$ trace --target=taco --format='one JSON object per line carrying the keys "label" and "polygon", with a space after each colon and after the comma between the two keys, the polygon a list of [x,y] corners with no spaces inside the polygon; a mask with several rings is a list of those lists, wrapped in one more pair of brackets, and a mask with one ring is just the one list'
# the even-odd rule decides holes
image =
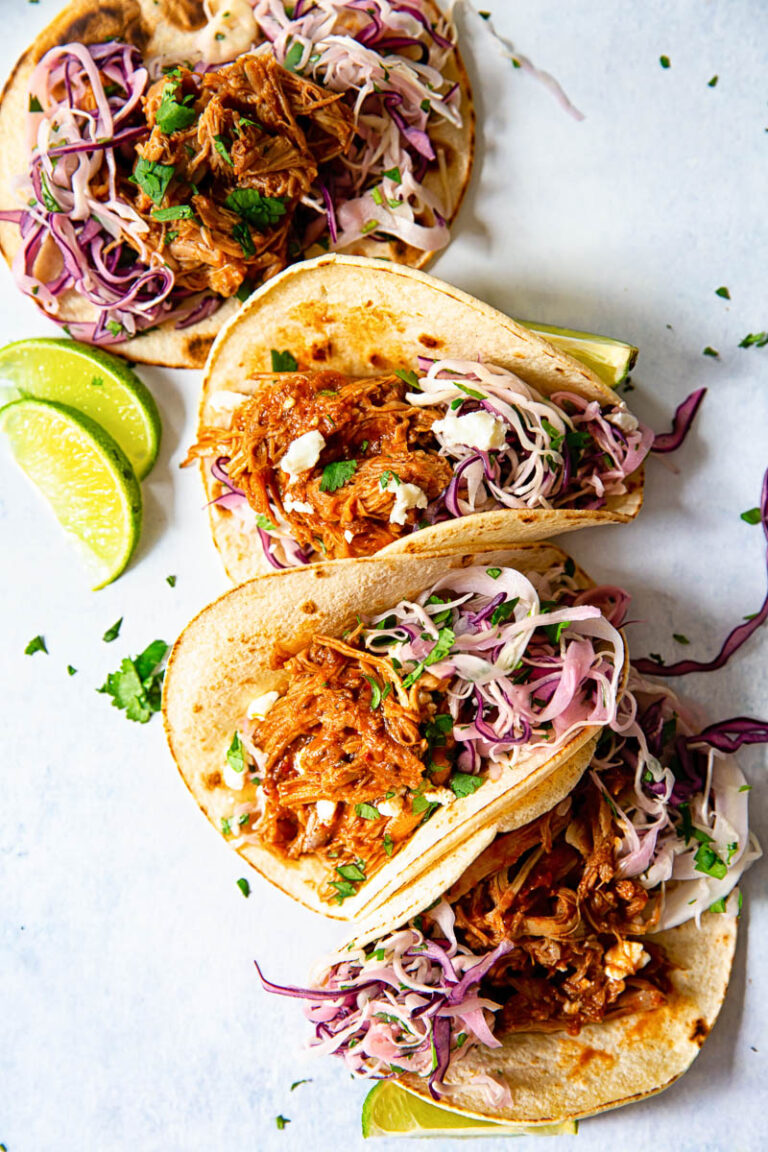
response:
{"label": "taco", "polygon": [[643,462],[655,438],[627,409],[625,403],[590,369],[519,324],[454,287],[412,269],[348,256],[329,256],[289,269],[265,285],[220,335],[209,359],[202,395],[197,440],[187,459],[201,458],[213,536],[229,575],[236,583],[269,569],[350,556],[498,546],[520,540],[536,540],[579,527],[631,521],[642,504]]}
{"label": "taco", "polygon": [[596,1113],[662,1091],[688,1068],[712,1028],[728,985],[741,899],[735,884],[761,851],[747,829],[747,783],[727,751],[768,736],[766,724],[741,717],[702,729],[690,710],[666,688],[632,672],[615,721],[602,735],[588,771],[564,800],[498,838],[452,883],[446,860],[442,894],[404,923],[386,908],[319,969],[310,989],[288,988],[263,980],[269,991],[307,998],[317,1052],[339,1055],[354,1076],[398,1079],[408,1090],[479,1117],[529,1125],[558,1123]]}
{"label": "taco", "polygon": [[111,347],[135,360],[185,367],[201,367],[217,331],[254,287],[297,259],[333,248],[422,265],[446,244],[471,171],[475,136],[470,88],[455,42],[455,28],[432,0],[329,0],[318,6],[301,0],[292,7],[263,0],[129,0],[99,6],[95,0],[75,0],[42,32],[16,65],[0,101],[0,245],[21,289],[77,339]]}
{"label": "taco", "polygon": [[556,781],[556,770],[574,758],[583,771],[601,726],[613,718],[624,670],[624,641],[609,619],[620,606],[611,588],[597,589],[566,555],[553,546],[529,545],[505,552],[449,558],[439,555],[335,562],[257,578],[221,597],[190,623],[174,646],[165,680],[164,713],[170,747],[187,786],[211,822],[250,864],[285,892],[322,914],[348,920],[387,900],[404,882],[429,872],[432,861],[450,850],[454,878],[488,842],[509,809],[538,785]]}

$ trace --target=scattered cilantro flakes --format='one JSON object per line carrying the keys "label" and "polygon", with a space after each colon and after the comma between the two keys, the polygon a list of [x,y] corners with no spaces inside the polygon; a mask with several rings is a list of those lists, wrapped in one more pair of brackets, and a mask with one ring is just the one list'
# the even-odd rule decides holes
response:
{"label": "scattered cilantro flakes", "polygon": [[139,186],[146,195],[157,205],[161,204],[170,183],[175,174],[175,168],[171,165],[166,165],[150,161],[140,156],[137,162],[130,180]]}
{"label": "scattered cilantro flakes", "polygon": [[241,302],[245,302],[249,297],[253,290],[253,286],[248,280],[244,280],[235,294],[236,298]]}
{"label": "scattered cilantro flakes", "polygon": [[419,383],[419,379],[415,371],[408,369],[394,369],[394,375],[395,375],[412,389],[417,391],[421,391]]}
{"label": "scattered cilantro flakes", "polygon": [[175,575],[170,575],[166,577],[166,582],[171,588],[175,587],[177,578]]}
{"label": "scattered cilantro flakes", "polygon": [[227,762],[231,770],[241,775],[245,770],[246,765],[243,745],[238,732],[234,732],[231,743],[227,751],[226,756]]}
{"label": "scattered cilantro flakes", "polygon": [[726,897],[721,897],[709,907],[709,911],[713,913],[725,913],[726,909]]}
{"label": "scattered cilantro flakes", "polygon": [[105,632],[102,637],[103,642],[109,643],[114,641],[119,635],[123,619],[122,617],[109,628]]}
{"label": "scattered cilantro flakes", "polygon": [[31,655],[39,651],[49,654],[44,637],[38,633],[27,645],[24,650],[25,654]]}
{"label": "scattered cilantro flakes", "polygon": [[361,882],[366,879],[363,861],[358,862],[335,867],[337,872],[345,880],[357,882]]}
{"label": "scattered cilantro flakes", "polygon": [[320,486],[320,490],[324,492],[334,492],[345,485],[353,477],[358,465],[356,460],[339,460],[326,465],[323,471]]}
{"label": "scattered cilantro flakes", "polygon": [[37,96],[33,95],[30,95],[29,100],[29,112],[33,113],[38,112],[42,112],[43,108]]}
{"label": "scattered cilantro flakes", "polygon": [[741,513],[740,518],[745,522],[751,525],[755,525],[761,522],[761,511],[759,507],[754,507]]}
{"label": "scattered cilantro flakes", "polygon": [[483,779],[475,775],[459,772],[454,772],[449,779],[448,783],[457,798],[463,798],[471,795],[479,789],[483,783]]}
{"label": "scattered cilantro flakes", "polygon": [[262,195],[257,190],[248,188],[237,188],[225,198],[225,206],[239,216],[249,225],[261,231],[276,224],[286,212],[285,199]]}
{"label": "scattered cilantro flakes", "polygon": [[272,522],[270,518],[263,514],[259,513],[256,517],[256,523],[258,527],[267,532],[276,531],[276,525]]}
{"label": "scattered cilantro flakes", "polygon": [[746,784],[741,786],[738,790],[740,792],[746,792],[751,790],[752,789],[752,785],[748,784]]}
{"label": "scattered cilantro flakes", "polygon": [[240,877],[236,882],[237,886],[241,892],[244,897],[249,897],[251,891],[249,881],[245,878]]}
{"label": "scattered cilantro flakes", "polygon": [[514,597],[497,606],[494,610],[491,616],[491,625],[496,626],[505,622],[513,616],[515,608],[519,601],[519,597]]}
{"label": "scattered cilantro flakes", "polygon": [[168,135],[190,127],[197,117],[197,111],[189,105],[194,99],[194,95],[190,94],[179,101],[176,95],[180,85],[178,81],[165,84],[162,93],[161,101],[156,114],[156,123],[162,132]]}
{"label": "scattered cilantro flakes", "polygon": [[706,346],[703,350],[703,355],[708,356],[714,358],[719,358],[719,352],[711,346]]}
{"label": "scattered cilantro flakes", "polygon": [[311,1078],[303,1079],[293,1082],[290,1087],[290,1091],[294,1091],[300,1085],[313,1082]]}
{"label": "scattered cilantro flakes", "polygon": [[402,181],[402,177],[400,168],[396,166],[387,170],[382,173],[382,177],[391,179],[395,183],[399,185]]}
{"label": "scattered cilantro flakes", "polygon": [[[717,879],[723,879],[727,874],[727,867],[725,863],[708,843],[701,843],[694,857],[694,869]],[[694,828],[694,837],[698,830]]]}
{"label": "scattered cilantro flakes", "polygon": [[298,362],[290,351],[286,350],[280,351],[271,348],[271,361],[272,371],[277,372],[295,372],[298,368]]}
{"label": "scattered cilantro flakes", "polygon": [[663,665],[663,660],[662,656],[658,653],[649,653],[649,659],[653,660],[656,664]]}
{"label": "scattered cilantro flakes", "polygon": [[106,327],[110,334],[116,337],[123,333],[124,329],[121,323],[113,319],[112,319],[107,322]]}
{"label": "scattered cilantro flakes", "polygon": [[371,710],[376,710],[381,705],[382,699],[382,692],[379,684],[374,677],[366,675],[364,677],[369,683],[371,690],[371,701],[370,706]]}
{"label": "scattered cilantro flakes", "polygon": [[670,58],[666,55],[661,55],[659,58],[659,63],[663,69],[669,69],[671,65]]}
{"label": "scattered cilantro flakes", "polygon": [[715,290],[715,294],[719,297],[728,300],[732,299],[731,298],[730,292],[727,286],[720,286]]}
{"label": "scattered cilantro flakes", "polygon": [[108,675],[104,684],[96,691],[112,696],[112,706],[125,711],[128,719],[141,723],[147,723],[154,712],[161,711],[161,689],[164,673],[161,666],[168,652],[168,646],[163,640],[155,640],[136,658],[127,657],[123,659],[118,670]]}
{"label": "scattered cilantro flakes", "polygon": [[487,399],[486,394],[471,388],[457,381],[452,381],[453,384],[457,389],[475,399],[482,400]]}
{"label": "scattered cilantro flakes", "polygon": [[51,192],[47,180],[45,172],[41,169],[40,174],[42,198],[44,206],[48,212],[56,213],[60,213],[62,209]]}
{"label": "scattered cilantro flakes", "polygon": [[498,579],[502,572],[501,568],[489,568],[485,570],[489,576],[493,579]]}
{"label": "scattered cilantro flakes", "polygon": [[394,842],[389,834],[385,834],[383,840],[383,844],[384,850],[387,856],[391,857],[393,852]]}
{"label": "scattered cilantro flakes", "polygon": [[761,348],[768,345],[768,332],[765,331],[760,333],[748,334],[739,344],[739,348],[757,347]]}
{"label": "scattered cilantro flakes", "polygon": [[78,670],[74,667],[72,665],[68,665],[67,668],[67,672],[70,677],[76,674]]}
{"label": "scattered cilantro flakes", "polygon": [[368,803],[360,803],[355,805],[355,810],[357,815],[366,820],[376,820],[380,818],[381,814],[375,806]]}
{"label": "scattered cilantro flakes", "polygon": [[226,836],[230,836],[232,831],[231,826],[231,822],[229,818],[222,817],[220,822],[221,826],[222,834]]}
{"label": "scattered cilantro flakes", "polygon": [[282,1115],[278,1115],[276,1118],[276,1125],[279,1130],[284,1130],[287,1124],[291,1123],[290,1119],[285,1117]]}
{"label": "scattered cilantro flakes", "polygon": [[689,645],[690,643],[689,639],[683,634],[673,633],[673,639],[678,643],[684,645]]}
{"label": "scattered cilantro flakes", "polygon": [[244,256],[249,259],[255,255],[255,246],[247,223],[243,219],[232,228],[232,236],[240,246]]}
{"label": "scattered cilantro flakes", "polygon": [[708,86],[713,89],[717,84],[720,77],[716,74],[708,82]]}
{"label": "scattered cilantro flakes", "polygon": [[283,62],[283,67],[290,72],[296,72],[302,60],[304,53],[304,47],[302,43],[295,40],[286,53]]}
{"label": "scattered cilantro flakes", "polygon": [[214,146],[216,151],[222,158],[229,167],[234,167],[228,147],[224,138],[221,134],[214,136]]}
{"label": "scattered cilantro flakes", "polygon": [[380,226],[380,222],[376,219],[371,219],[366,222],[362,227],[360,231],[362,235],[366,235],[378,228]]}
{"label": "scattered cilantro flakes", "polygon": [[194,209],[189,205],[178,205],[165,208],[156,208],[152,210],[152,217],[159,222],[163,222],[174,221],[180,219],[192,219],[194,216]]}

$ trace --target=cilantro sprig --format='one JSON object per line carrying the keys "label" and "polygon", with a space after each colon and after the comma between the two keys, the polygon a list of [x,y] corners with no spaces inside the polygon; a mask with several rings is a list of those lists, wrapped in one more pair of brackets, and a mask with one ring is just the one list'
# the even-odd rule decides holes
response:
{"label": "cilantro sprig", "polygon": [[347,484],[357,470],[358,464],[356,460],[339,460],[326,465],[323,470],[320,486],[320,491],[332,493]]}
{"label": "cilantro sprig", "polygon": [[286,206],[285,199],[267,196],[263,195],[254,189],[244,188],[237,188],[225,198],[225,206],[239,216],[249,225],[261,231],[276,224],[282,216],[286,215]]}
{"label": "cilantro sprig", "polygon": [[161,709],[161,690],[164,673],[161,667],[170,647],[162,640],[155,640],[137,657],[127,657],[123,659],[118,670],[108,675],[104,684],[97,691],[111,696],[113,706],[126,712],[127,718],[139,723],[147,723],[153,714]]}

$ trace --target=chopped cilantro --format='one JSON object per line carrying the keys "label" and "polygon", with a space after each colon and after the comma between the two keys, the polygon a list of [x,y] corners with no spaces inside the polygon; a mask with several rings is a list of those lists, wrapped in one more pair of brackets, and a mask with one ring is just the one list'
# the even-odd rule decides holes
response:
{"label": "chopped cilantro", "polygon": [[556,624],[548,625],[544,627],[550,641],[554,645],[558,645],[562,634],[570,625],[570,621],[561,621]]}
{"label": "chopped cilantro", "polygon": [[112,696],[113,706],[126,712],[127,718],[140,723],[147,723],[154,712],[161,711],[161,688],[164,673],[160,667],[168,651],[168,646],[163,640],[155,640],[136,658],[124,657],[118,670],[108,675],[104,685],[96,691]]}
{"label": "chopped cilantro", "polygon": [[194,217],[194,209],[189,205],[178,205],[165,208],[156,208],[152,210],[152,217],[160,222],[166,222],[181,219],[190,219]]}
{"label": "chopped cilantro", "polygon": [[69,676],[73,676],[77,673],[77,669],[71,665],[67,665],[67,672]]}
{"label": "chopped cilantro", "polygon": [[670,69],[670,58],[664,54],[659,57],[659,63],[663,69]]}
{"label": "chopped cilantro", "polygon": [[313,1079],[309,1078],[307,1079],[303,1079],[293,1082],[290,1087],[290,1091],[294,1090],[299,1086],[306,1083],[311,1083]]}
{"label": "chopped cilantro", "polygon": [[164,241],[164,246],[168,246],[175,241],[178,237],[179,233],[175,230],[170,230],[165,234]]}
{"label": "chopped cilantro", "polygon": [[343,879],[356,882],[361,882],[366,879],[363,861],[359,861],[354,863],[338,866],[337,865],[336,870]]}
{"label": "chopped cilantro", "polygon": [[277,372],[295,372],[298,368],[298,362],[290,351],[286,350],[280,351],[273,349],[271,351],[271,361],[272,371]]}
{"label": "chopped cilantro", "polygon": [[107,322],[106,326],[111,335],[118,337],[124,330],[122,324],[113,319]]}
{"label": "chopped cilantro", "polygon": [[759,524],[761,520],[761,511],[759,507],[755,507],[741,513],[740,518],[745,522],[751,525]]}
{"label": "chopped cilantro", "polygon": [[250,258],[255,255],[255,246],[248,226],[245,221],[240,221],[232,228],[232,236],[239,244],[245,257]]}
{"label": "chopped cilantro", "polygon": [[412,370],[397,369],[393,372],[397,377],[414,390],[421,391],[419,383],[419,379],[416,372]]}
{"label": "chopped cilantro", "polygon": [[48,212],[58,213],[62,211],[60,206],[52,194],[49,188],[45,172],[41,170],[40,173],[42,198],[44,206]]}
{"label": "chopped cilantro", "polygon": [[706,346],[703,350],[703,355],[708,356],[714,358],[719,358],[719,352],[711,346]]}
{"label": "chopped cilantro", "polygon": [[28,643],[24,650],[26,655],[31,655],[39,651],[41,651],[48,654],[48,650],[44,639],[42,635],[37,635]]}
{"label": "chopped cilantro", "polygon": [[719,75],[715,75],[708,81],[708,86],[713,89],[717,84],[719,79]]}
{"label": "chopped cilantro", "polygon": [[383,491],[388,488],[390,481],[393,481],[398,487],[401,483],[400,478],[392,470],[385,470],[382,474],[379,481],[380,487]]}
{"label": "chopped cilantro", "polygon": [[229,167],[234,167],[228,147],[224,138],[221,134],[214,136],[214,146],[216,151],[222,158]]}
{"label": "chopped cilantro", "polygon": [[384,850],[387,856],[391,857],[393,850],[394,844],[392,839],[389,834],[385,834],[383,840],[383,844]]}
{"label": "chopped cilantro", "polygon": [[375,219],[371,219],[364,224],[361,229],[361,234],[364,235],[368,234],[374,230],[379,227],[379,221]]}
{"label": "chopped cilantro", "polygon": [[38,112],[42,112],[43,110],[42,106],[37,96],[33,95],[30,95],[29,100],[29,112],[35,113]]}
{"label": "chopped cilantro", "polygon": [[176,583],[177,577],[174,575],[170,575],[166,577],[166,582],[170,587],[174,588]]}
{"label": "chopped cilantro", "polygon": [[752,785],[748,784],[745,784],[738,789],[739,792],[744,792],[749,791],[752,789]]}
{"label": "chopped cilantro", "polygon": [[485,394],[460,383],[457,381],[452,381],[453,385],[459,390],[475,399],[482,400],[487,398]]}
{"label": "chopped cilantro", "polygon": [[337,904],[341,905],[346,898],[353,897],[356,893],[356,889],[354,884],[350,882],[342,880],[340,881],[334,880],[330,882],[330,886],[336,889],[336,894],[333,898]]}
{"label": "chopped cilantro", "polygon": [[364,677],[368,682],[371,688],[371,701],[370,706],[371,710],[375,710],[380,706],[382,699],[382,692],[379,683],[371,676],[365,675]]}
{"label": "chopped cilantro", "polygon": [[235,294],[236,298],[241,302],[243,302],[249,298],[253,290],[253,286],[250,281],[244,280]]}
{"label": "chopped cilantro", "polygon": [[589,445],[593,438],[589,432],[573,429],[567,431],[565,435],[565,442],[567,446],[572,452],[578,456],[582,454]]}
{"label": "chopped cilantro", "polygon": [[491,624],[494,626],[501,624],[508,620],[514,614],[514,610],[519,601],[519,597],[515,597],[497,606],[494,610],[491,616]]}
{"label": "chopped cilantro", "polygon": [[709,911],[715,913],[725,913],[726,909],[726,897],[721,897],[709,907]]}
{"label": "chopped cilantro", "polygon": [[122,616],[118,621],[105,631],[102,637],[103,641],[108,643],[114,641],[119,636],[120,630],[123,620]]}
{"label": "chopped cilantro", "polygon": [[243,773],[246,767],[244,749],[239,733],[236,730],[233,735],[231,743],[226,754],[227,763],[232,770],[239,774]]}
{"label": "chopped cilantro", "polygon": [[457,1048],[461,1048],[467,1040],[467,1033],[461,1031],[456,1039],[456,1044]]}
{"label": "chopped cilantro", "polygon": [[236,882],[237,885],[244,897],[249,897],[251,891],[249,881],[245,878],[239,878]]}
{"label": "chopped cilantro", "polygon": [[[725,863],[711,847],[709,843],[701,843],[694,857],[694,866],[696,870],[718,879],[723,879],[727,874],[727,867]],[[698,830],[694,829],[694,837]]]}
{"label": "chopped cilantro", "polygon": [[179,88],[179,81],[164,84],[160,103],[156,115],[156,123],[162,132],[169,135],[173,133],[190,127],[197,117],[197,111],[189,105],[194,101],[194,95],[190,94],[179,101],[176,94]]}
{"label": "chopped cilantro", "polygon": [[320,490],[324,492],[334,492],[345,485],[353,476],[358,466],[356,460],[339,460],[326,465],[323,470],[320,486]]}
{"label": "chopped cilantro", "polygon": [[380,188],[377,186],[372,189],[371,192],[372,197],[377,205],[382,206],[384,203],[384,197],[382,193]]}
{"label": "chopped cilantro", "polygon": [[683,634],[673,633],[673,639],[678,643],[684,645],[689,645],[690,643],[689,639]]}
{"label": "chopped cilantro", "polygon": [[565,433],[560,433],[546,418],[542,418],[542,426],[549,436],[550,446],[553,451],[559,452],[565,437]]}
{"label": "chopped cilantro", "polygon": [[446,741],[446,737],[451,731],[453,727],[453,719],[449,713],[437,713],[427,724],[425,730],[425,735],[427,739],[432,746],[444,746]]}
{"label": "chopped cilantro", "polygon": [[715,290],[715,294],[719,297],[725,299],[730,300],[731,298],[729,290],[727,286],[720,286]]}
{"label": "chopped cilantro", "polygon": [[291,1120],[279,1114],[276,1118],[276,1125],[279,1130],[284,1130],[287,1124],[291,1123]]}
{"label": "chopped cilantro", "polygon": [[663,665],[663,660],[662,656],[658,653],[653,653],[649,653],[649,658],[657,664],[659,665]]}
{"label": "chopped cilantro", "polygon": [[416,666],[403,680],[403,687],[407,689],[417,681],[426,667],[441,661],[447,656],[455,640],[455,633],[451,628],[439,628],[438,637],[432,649],[423,661],[419,662]]}
{"label": "chopped cilantro", "polygon": [[424,795],[418,793],[414,795],[412,803],[412,813],[419,814],[426,812],[430,815],[432,810],[438,806],[433,802],[428,800]]}
{"label": "chopped cilantro", "polygon": [[256,515],[256,523],[258,527],[267,532],[276,531],[276,525],[265,515],[260,513]]}
{"label": "chopped cilantro", "polygon": [[139,186],[146,195],[157,205],[161,204],[170,183],[175,174],[175,168],[171,165],[166,165],[150,161],[140,156],[137,162],[130,180]]}
{"label": "chopped cilantro", "polygon": [[391,179],[394,183],[399,184],[402,182],[402,177],[400,168],[396,166],[387,170],[382,173],[382,177]]}
{"label": "chopped cilantro", "polygon": [[285,55],[283,65],[286,70],[290,72],[296,72],[304,54],[304,46],[298,41],[293,42]]}
{"label": "chopped cilantro", "polygon": [[285,199],[262,195],[257,190],[248,188],[237,188],[225,198],[225,206],[239,216],[249,225],[261,231],[277,223],[280,218],[286,214]]}
{"label": "chopped cilantro", "polygon": [[768,345],[768,330],[760,333],[748,334],[739,344],[739,348],[746,348],[754,346],[761,348]]}
{"label": "chopped cilantro", "polygon": [[479,789],[484,781],[480,777],[462,772],[454,772],[451,776],[448,782],[449,786],[458,798],[462,798],[471,795]]}
{"label": "chopped cilantro", "polygon": [[375,806],[368,803],[360,803],[355,805],[355,810],[357,815],[366,820],[375,820],[380,818],[381,814]]}
{"label": "chopped cilantro", "polygon": [[486,571],[489,576],[493,579],[497,579],[501,575],[502,569],[500,568],[488,568]]}
{"label": "chopped cilantro", "polygon": [[231,826],[231,820],[222,816],[220,823],[221,825],[222,834],[226,836],[231,835],[232,831]]}

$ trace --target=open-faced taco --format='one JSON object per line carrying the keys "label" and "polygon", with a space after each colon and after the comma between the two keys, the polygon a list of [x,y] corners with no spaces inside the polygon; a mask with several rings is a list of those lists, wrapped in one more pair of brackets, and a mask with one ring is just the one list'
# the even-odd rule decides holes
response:
{"label": "open-faced taco", "polygon": [[543,807],[567,790],[589,760],[599,729],[614,718],[625,667],[623,639],[610,620],[621,605],[611,588],[597,589],[563,552],[549,545],[525,545],[513,550],[469,556],[423,555],[332,562],[260,577],[229,592],[191,621],[175,645],[165,679],[164,714],[170,747],[187,786],[211,822],[247,861],[285,892],[322,914],[348,920],[387,900],[407,883],[428,875],[432,862],[450,852],[452,879],[484,848],[515,806],[540,784]]}
{"label": "open-faced taco", "polygon": [[288,6],[264,0],[126,0],[100,5],[93,0],[75,0],[43,31],[17,64],[0,101],[0,244],[21,289],[78,339],[108,345],[138,361],[201,367],[216,332],[253,287],[294,261],[330,248],[381,256],[419,266],[445,245],[470,175],[475,137],[471,95],[451,23],[432,0],[332,0]]}
{"label": "open-faced taco", "polygon": [[642,504],[643,462],[655,438],[627,409],[624,401],[591,370],[522,325],[454,287],[412,269],[354,257],[330,255],[294,267],[263,286],[219,336],[208,363],[199,417],[198,439],[189,457],[201,457],[213,536],[230,577],[238,582],[268,569],[349,556],[488,547],[546,537],[578,527],[629,521]]}
{"label": "open-faced taco", "polygon": [[742,898],[734,886],[761,851],[747,829],[747,782],[727,752],[768,736],[765,723],[741,718],[703,728],[689,709],[665,687],[631,673],[615,722],[602,734],[588,771],[564,799],[494,840],[456,882],[446,860],[443,886],[425,907],[424,892],[414,892],[407,921],[385,910],[319,968],[310,989],[287,988],[264,980],[269,991],[306,998],[316,1031],[312,1047],[341,1057],[354,1076],[396,1078],[411,1091],[468,1114],[525,1125],[552,1124],[593,1114],[659,1092],[686,1071],[712,1028],[727,987],[736,938],[736,919]]}

